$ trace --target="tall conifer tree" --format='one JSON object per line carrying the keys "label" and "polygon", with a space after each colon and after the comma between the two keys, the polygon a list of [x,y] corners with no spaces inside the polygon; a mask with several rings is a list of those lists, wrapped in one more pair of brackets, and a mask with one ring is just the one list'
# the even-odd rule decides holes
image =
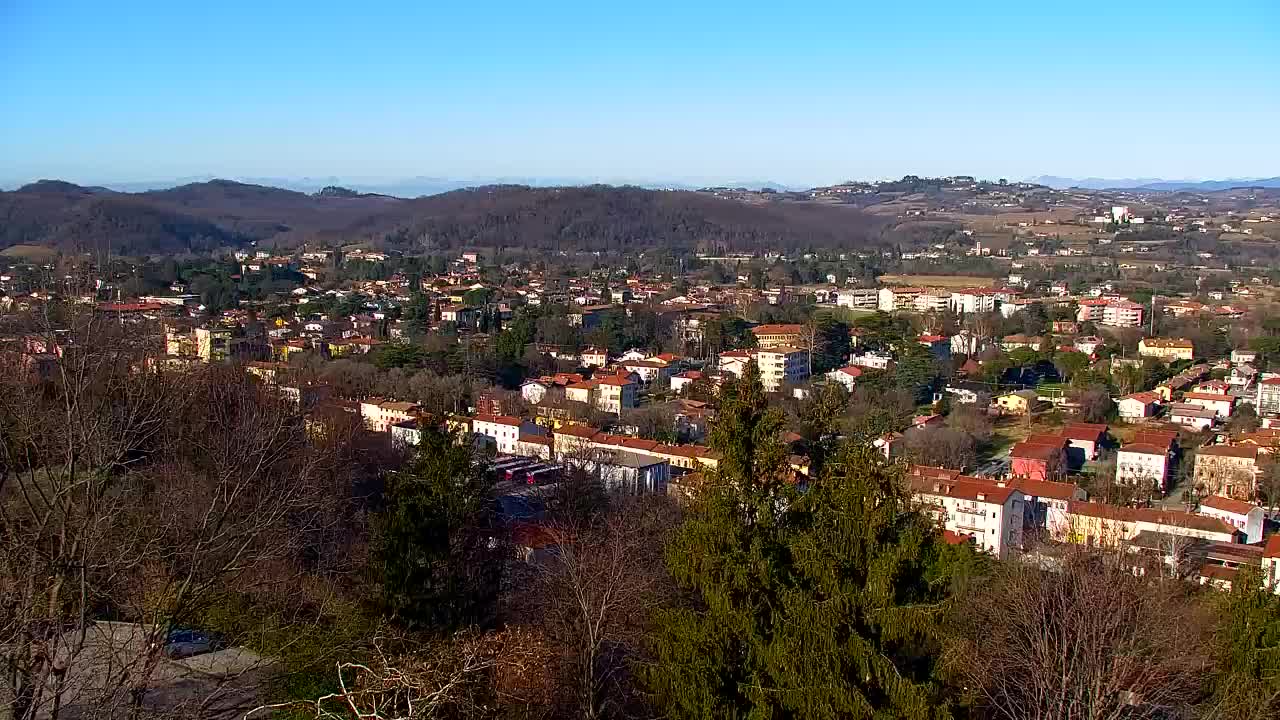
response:
{"label": "tall conifer tree", "polygon": [[647,677],[663,710],[674,718],[943,718],[949,715],[932,677],[933,614],[947,590],[944,580],[929,582],[942,548],[937,529],[928,518],[912,510],[899,476],[869,448],[847,448],[828,462],[822,476],[803,494],[789,480],[786,449],[778,439],[781,422],[776,412],[767,409],[757,371],[750,365],[741,380],[726,384],[710,442],[723,456],[669,550],[668,563],[675,579],[695,597],[695,606],[662,613],[655,642],[656,659]]}

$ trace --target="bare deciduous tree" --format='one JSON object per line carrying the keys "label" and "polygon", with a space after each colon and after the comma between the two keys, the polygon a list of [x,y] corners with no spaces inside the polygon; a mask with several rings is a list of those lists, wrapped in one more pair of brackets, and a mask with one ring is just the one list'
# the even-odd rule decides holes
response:
{"label": "bare deciduous tree", "polygon": [[615,499],[617,505],[591,523],[559,523],[550,530],[557,537],[557,552],[534,570],[532,602],[550,638],[565,649],[568,686],[574,688],[573,706],[582,717],[593,718],[623,713],[637,697],[630,670],[642,652],[644,632],[651,612],[666,597],[667,577],[662,558],[663,545],[674,522],[673,507],[661,496],[624,499]]}
{"label": "bare deciduous tree", "polygon": [[1080,550],[1067,553],[1058,568],[1046,569],[1018,561],[998,564],[989,580],[971,589],[971,595],[959,599],[951,624],[953,634],[945,655],[946,667],[989,716],[1011,720],[1101,720],[1167,717],[1170,709],[1184,706],[1198,699],[1210,661],[1205,630],[1211,625],[1188,598],[1189,588],[1183,584],[1136,576],[1118,554]]}

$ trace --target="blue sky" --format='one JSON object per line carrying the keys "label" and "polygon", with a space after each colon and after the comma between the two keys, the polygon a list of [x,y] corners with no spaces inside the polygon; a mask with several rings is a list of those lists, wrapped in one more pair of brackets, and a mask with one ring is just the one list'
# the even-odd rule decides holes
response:
{"label": "blue sky", "polygon": [[693,180],[770,180],[798,184],[919,174],[1036,175],[1201,178],[1280,175],[1280,0],[1007,2],[642,2],[345,2],[270,0],[212,2],[0,0],[0,182],[55,176],[81,182],[149,180],[193,175],[354,178],[528,176]]}

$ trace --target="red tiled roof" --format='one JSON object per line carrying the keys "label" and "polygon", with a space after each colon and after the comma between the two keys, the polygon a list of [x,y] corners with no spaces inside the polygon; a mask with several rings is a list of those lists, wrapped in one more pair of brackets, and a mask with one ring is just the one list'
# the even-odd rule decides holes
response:
{"label": "red tiled roof", "polygon": [[1268,539],[1264,547],[1263,553],[1263,557],[1268,558],[1280,558],[1280,533],[1273,533]]}
{"label": "red tiled roof", "polygon": [[1153,455],[1166,455],[1168,451],[1168,447],[1150,443],[1135,442],[1124,445],[1119,451],[1124,452]]}
{"label": "red tiled roof", "polygon": [[1213,446],[1203,446],[1197,450],[1197,455],[1204,455],[1224,457],[1249,458],[1256,459],[1258,452],[1258,447],[1252,445],[1248,446],[1215,445]]}
{"label": "red tiled roof", "polygon": [[756,335],[779,335],[800,334],[804,332],[804,326],[800,324],[764,324],[751,328],[751,332]]}
{"label": "red tiled roof", "polygon": [[1010,458],[1018,458],[1040,460],[1049,460],[1062,450],[1061,445],[1034,444],[1026,442],[1022,442],[1014,445],[1010,452]]}
{"label": "red tiled roof", "polygon": [[592,438],[602,432],[598,429],[583,425],[566,425],[554,430],[554,434],[559,435],[563,435],[588,439]]}
{"label": "red tiled roof", "polygon": [[1230,396],[1207,393],[1190,392],[1183,395],[1183,400],[1198,400],[1233,403],[1235,399]]}
{"label": "red tiled roof", "polygon": [[477,414],[473,420],[477,422],[484,422],[494,424],[499,424],[519,427],[522,423],[521,419],[517,417],[486,414]]}
{"label": "red tiled roof", "polygon": [[1258,507],[1250,503],[1221,496],[1214,495],[1206,498],[1200,502],[1200,506],[1240,515],[1246,515]]}
{"label": "red tiled roof", "polygon": [[962,477],[949,481],[917,477],[912,477],[909,482],[913,491],[921,494],[938,495],[1000,505],[1006,503],[1015,490],[1009,487],[1001,487]]}

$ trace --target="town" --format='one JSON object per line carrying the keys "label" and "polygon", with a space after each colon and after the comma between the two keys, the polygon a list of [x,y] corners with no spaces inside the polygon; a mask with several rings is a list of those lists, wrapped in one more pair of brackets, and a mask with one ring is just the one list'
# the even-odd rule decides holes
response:
{"label": "town", "polygon": [[[849,183],[795,194],[712,187],[696,193],[723,204],[854,206],[887,222],[883,242],[867,246],[748,251],[722,245],[683,249],[652,247],[633,253],[569,250],[547,253],[481,244],[419,254],[382,243],[255,243],[203,254],[126,256],[13,247],[0,255],[0,350],[11,384],[65,388],[71,359],[121,351],[95,346],[99,336],[129,341],[129,375],[238,383],[290,409],[308,444],[364,448],[362,475],[377,482],[409,472],[481,472],[512,552],[490,562],[542,568],[580,541],[563,527],[565,509],[593,492],[692,512],[743,463],[725,439],[755,387],[776,428],[757,418],[779,450],[775,475],[794,502],[838,480],[843,452],[867,451],[947,545],[999,563],[1068,569],[1078,552],[1112,552],[1127,576],[1167,578],[1206,593],[1280,592],[1280,264],[1280,191],[1243,188],[1214,193],[1060,191],[1035,184],[909,177],[888,183]],[[6,471],[37,473],[35,464],[13,458]],[[460,443],[468,460],[455,464],[450,443]]]}

